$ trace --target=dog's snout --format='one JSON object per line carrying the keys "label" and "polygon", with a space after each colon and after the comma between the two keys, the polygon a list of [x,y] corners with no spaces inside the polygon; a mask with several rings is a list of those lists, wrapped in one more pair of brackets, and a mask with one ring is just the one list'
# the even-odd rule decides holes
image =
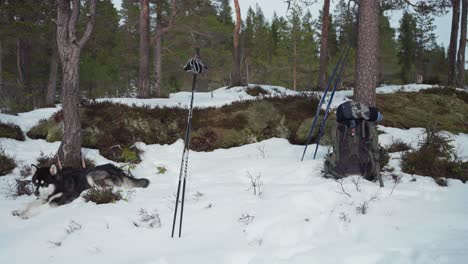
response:
{"label": "dog's snout", "polygon": [[39,196],[39,191],[37,188],[34,192],[35,197],[36,196]]}

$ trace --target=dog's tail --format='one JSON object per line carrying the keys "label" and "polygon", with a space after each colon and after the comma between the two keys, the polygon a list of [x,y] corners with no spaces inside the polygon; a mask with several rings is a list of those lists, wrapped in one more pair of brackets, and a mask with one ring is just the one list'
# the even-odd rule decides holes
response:
{"label": "dog's tail", "polygon": [[129,177],[128,176],[123,178],[124,185],[127,187],[132,188],[136,187],[145,188],[150,184],[150,181],[148,179],[144,178],[140,178],[140,179]]}

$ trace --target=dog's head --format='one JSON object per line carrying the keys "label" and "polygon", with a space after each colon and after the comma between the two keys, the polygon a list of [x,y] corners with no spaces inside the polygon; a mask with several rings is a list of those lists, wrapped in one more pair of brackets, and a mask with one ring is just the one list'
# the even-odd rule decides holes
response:
{"label": "dog's head", "polygon": [[45,200],[51,195],[52,195],[55,190],[55,185],[57,181],[59,176],[57,167],[53,164],[49,167],[38,167],[35,165],[31,165],[33,173],[32,182],[35,188],[34,194],[38,197]]}

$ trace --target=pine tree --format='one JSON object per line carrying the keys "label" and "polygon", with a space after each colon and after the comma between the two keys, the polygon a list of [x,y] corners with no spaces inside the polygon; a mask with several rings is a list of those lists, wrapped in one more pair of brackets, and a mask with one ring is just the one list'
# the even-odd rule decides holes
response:
{"label": "pine tree", "polygon": [[464,87],[465,79],[465,52],[467,37],[467,29],[468,7],[468,0],[461,0],[462,2],[461,29],[459,47],[457,58],[457,71],[458,69],[457,78],[457,85],[460,87]]}
{"label": "pine tree", "polygon": [[290,29],[291,47],[292,45],[291,51],[291,55],[292,77],[292,89],[297,91],[297,78],[298,56],[299,56],[298,51],[298,42],[300,42],[302,36],[301,19],[302,14],[299,5],[295,5],[291,9],[290,8],[291,12],[289,16]]}
{"label": "pine tree", "polygon": [[149,27],[150,23],[150,19],[149,0],[140,0],[140,21],[139,25],[140,31],[140,44],[139,71],[139,75],[138,98],[149,98],[151,94],[150,83],[150,29]]}
{"label": "pine tree", "polygon": [[394,79],[398,79],[399,69],[397,53],[397,44],[395,38],[395,30],[390,26],[390,22],[389,17],[385,16],[382,11],[379,16],[379,83],[387,82],[394,83]]}
{"label": "pine tree", "polygon": [[416,25],[416,42],[415,59],[416,61],[415,68],[417,76],[416,81],[420,83],[422,82],[426,75],[424,71],[425,65],[429,59],[427,55],[429,51],[435,48],[436,44],[434,31],[436,27],[433,23],[435,18],[427,14],[421,13],[416,13],[415,17]]}
{"label": "pine tree", "polygon": [[232,9],[230,5],[230,0],[214,0],[215,4],[218,14],[218,18],[221,23],[229,25],[233,25],[234,23],[232,19]]}
{"label": "pine tree", "polygon": [[400,77],[403,83],[407,83],[413,80],[415,68],[415,56],[417,45],[416,41],[414,37],[416,34],[416,22],[414,17],[409,13],[405,12],[402,17],[400,21],[399,33],[398,40],[400,48],[398,54],[399,62],[401,69]]}
{"label": "pine tree", "polygon": [[376,0],[360,0],[359,3],[358,47],[357,51],[356,72],[356,79],[354,93],[354,99],[359,102],[369,106],[375,106],[375,89],[377,84],[378,70],[378,24],[379,6]]}
{"label": "pine tree", "polygon": [[324,0],[324,3],[321,15],[321,34],[320,57],[319,69],[318,84],[318,88],[321,90],[325,89],[326,81],[326,74],[328,62],[328,44],[329,36],[328,38],[329,23],[330,19],[329,18],[329,14],[330,0]]}
{"label": "pine tree", "polygon": [[457,44],[459,24],[460,14],[460,0],[452,0],[452,19],[451,34],[449,46],[448,51],[448,68],[447,79],[448,85],[455,85],[456,69],[456,58]]}
{"label": "pine tree", "polygon": [[123,33],[119,27],[119,22],[120,18],[116,9],[110,0],[98,1],[96,6],[97,12],[94,29],[94,33],[83,50],[81,66],[80,83],[81,90],[86,94],[86,97],[92,98],[116,95],[122,95],[125,90],[125,74],[121,70],[125,61],[124,50]]}
{"label": "pine tree", "polygon": [[242,20],[241,19],[241,15],[240,6],[238,0],[234,0],[235,6],[236,19],[236,23],[234,29],[233,36],[234,52],[233,50],[234,56],[234,68],[232,76],[231,84],[230,85],[234,86],[238,86],[242,85],[241,70],[241,50],[239,38],[240,38],[240,32]]}
{"label": "pine tree", "polygon": [[77,28],[80,16],[80,2],[67,0],[57,0],[57,41],[60,59],[62,67],[62,105],[64,120],[64,135],[58,153],[65,166],[78,167],[81,165],[81,145],[82,141],[81,134],[81,125],[78,106],[79,98],[79,69],[80,57],[82,49],[91,36],[94,25],[96,13],[96,0],[89,0],[89,17],[83,34],[80,38],[77,34]]}
{"label": "pine tree", "polygon": [[123,40],[119,40],[124,43],[125,48],[123,51],[124,57],[121,66],[122,76],[124,83],[126,93],[135,92],[135,88],[138,87],[138,79],[139,51],[138,53],[139,45],[138,41],[139,37],[139,0],[123,0],[119,14],[121,19],[121,30],[124,36]]}

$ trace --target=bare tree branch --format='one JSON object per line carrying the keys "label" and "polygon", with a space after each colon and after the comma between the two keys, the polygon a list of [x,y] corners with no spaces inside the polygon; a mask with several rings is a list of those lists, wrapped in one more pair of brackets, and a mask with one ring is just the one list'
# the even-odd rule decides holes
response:
{"label": "bare tree branch", "polygon": [[88,20],[85,31],[83,35],[78,44],[81,49],[84,45],[89,39],[93,30],[95,22],[96,12],[96,0],[90,0],[89,5],[89,12]]}
{"label": "bare tree branch", "polygon": [[[165,34],[171,30],[175,25],[175,20],[177,16],[178,12],[177,8],[176,7],[176,0],[171,0],[171,16],[170,16],[168,25],[160,29],[156,28],[156,33],[152,40],[151,39],[152,42],[156,41],[156,39],[160,38]],[[158,19],[163,19],[159,17],[155,18]],[[157,22],[157,26],[158,28],[158,24]]]}

